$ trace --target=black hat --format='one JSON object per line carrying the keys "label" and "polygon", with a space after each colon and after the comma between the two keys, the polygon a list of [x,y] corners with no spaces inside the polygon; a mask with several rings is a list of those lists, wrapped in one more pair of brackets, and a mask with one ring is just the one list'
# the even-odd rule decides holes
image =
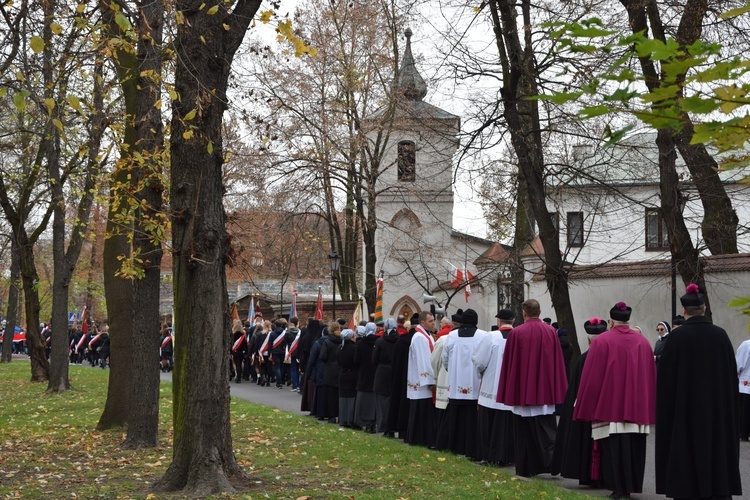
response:
{"label": "black hat", "polygon": [[455,314],[451,315],[451,318],[452,322],[457,323],[463,323],[463,321],[462,317],[464,312],[463,309],[459,308],[456,312]]}
{"label": "black hat", "polygon": [[633,310],[623,302],[618,302],[610,311],[610,318],[616,321],[620,321],[625,322],[629,321],[632,311]]}
{"label": "black hat", "polygon": [[495,317],[498,319],[504,320],[508,320],[509,321],[515,319],[515,314],[512,310],[508,309],[500,309],[496,315]]}
{"label": "black hat", "polygon": [[584,328],[587,334],[593,335],[597,335],[606,331],[607,325],[605,321],[597,317],[592,317],[584,323]]}
{"label": "black hat", "polygon": [[410,322],[413,327],[419,324],[419,313],[414,313],[410,320]]}
{"label": "black hat", "polygon": [[674,317],[672,321],[672,327],[677,326],[684,324],[685,320],[685,319],[682,315],[678,315]]}
{"label": "black hat", "polygon": [[562,327],[564,328],[561,328],[557,329],[557,333],[558,337],[568,336],[568,332],[566,328]]}
{"label": "black hat", "polygon": [[686,288],[686,294],[681,297],[680,300],[681,304],[685,307],[695,307],[703,305],[705,302],[705,296],[700,290],[699,286],[691,282]]}
{"label": "black hat", "polygon": [[470,308],[463,312],[461,323],[465,325],[476,326],[478,323],[478,315],[475,310]]}
{"label": "black hat", "polygon": [[547,324],[551,324],[552,322],[551,318],[547,317],[544,317],[542,321]]}

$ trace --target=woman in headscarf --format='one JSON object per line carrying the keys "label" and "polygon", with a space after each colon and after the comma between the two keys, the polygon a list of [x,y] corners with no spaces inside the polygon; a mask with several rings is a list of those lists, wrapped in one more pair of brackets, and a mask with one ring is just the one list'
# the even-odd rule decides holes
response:
{"label": "woman in headscarf", "polygon": [[[301,403],[301,411],[309,411],[313,410],[314,397],[316,385],[314,376],[314,369],[315,363],[309,364],[311,357],[313,347],[317,340],[321,338],[323,330],[322,326],[319,320],[311,319],[308,323],[307,327],[302,329],[300,337],[300,354],[299,365],[304,372],[301,387],[302,394]],[[319,355],[319,348],[316,355]],[[314,410],[311,414],[314,414]]]}
{"label": "woman in headscarf", "polygon": [[375,373],[375,367],[373,363],[373,352],[375,344],[378,339],[376,335],[377,329],[376,324],[371,322],[363,327],[357,327],[357,339],[354,363],[358,366],[357,391],[355,410],[355,421],[357,425],[367,432],[374,433],[376,421],[376,398],[373,389]]}
{"label": "woman in headscarf", "polygon": [[341,338],[341,325],[336,321],[331,321],[328,326],[328,337],[322,344],[320,352],[320,360],[325,363],[323,371],[324,399],[322,412],[318,412],[319,408],[316,408],[318,418],[328,418],[329,422],[336,423],[339,415],[339,377],[340,367],[338,361],[342,339]]}
{"label": "woman in headscarf", "polygon": [[357,391],[358,367],[355,361],[356,347],[356,341],[355,332],[350,329],[344,329],[341,333],[342,342],[338,360],[340,369],[339,374],[339,424],[343,427],[356,427],[355,422],[355,408]]}
{"label": "woman in headscarf", "polygon": [[375,369],[373,385],[373,391],[376,396],[377,407],[376,412],[376,430],[380,433],[387,433],[387,420],[390,402],[392,385],[392,365],[394,348],[399,337],[397,330],[397,322],[393,318],[389,318],[385,321],[384,328],[384,335],[377,339],[373,348],[372,357],[372,363]]}

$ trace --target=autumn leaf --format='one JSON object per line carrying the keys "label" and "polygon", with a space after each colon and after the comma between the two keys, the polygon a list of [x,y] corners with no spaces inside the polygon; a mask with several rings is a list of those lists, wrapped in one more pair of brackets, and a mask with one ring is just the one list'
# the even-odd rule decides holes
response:
{"label": "autumn leaf", "polygon": [[30,42],[30,46],[32,50],[36,53],[40,53],[44,50],[45,46],[45,42],[44,41],[41,37],[37,36],[32,36]]}

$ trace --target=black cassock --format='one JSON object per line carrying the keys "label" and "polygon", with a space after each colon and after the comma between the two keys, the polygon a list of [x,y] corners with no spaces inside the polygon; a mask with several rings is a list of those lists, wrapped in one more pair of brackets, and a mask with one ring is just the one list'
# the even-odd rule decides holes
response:
{"label": "black cassock", "polygon": [[655,463],[656,467],[656,493],[674,497],[709,497],[741,495],[741,484],[739,472],[738,407],[738,378],[733,347],[725,331],[702,316],[689,318],[682,326],[670,332],[659,360],[657,375],[657,410]]}
{"label": "black cassock", "polygon": [[588,354],[588,350],[580,356],[574,368],[562,408],[560,416],[550,470],[552,475],[559,475],[572,479],[578,479],[581,485],[595,485],[597,481],[592,481],[591,474],[593,440],[591,436],[591,422],[576,421],[572,419],[574,408],[585,360]]}
{"label": "black cassock", "polygon": [[387,430],[390,432],[399,432],[399,438],[403,439],[406,435],[408,425],[409,411],[409,401],[406,395],[406,387],[408,364],[408,357],[411,340],[414,334],[413,332],[404,335],[400,335],[394,347],[392,365],[392,385],[389,410],[387,421]]}

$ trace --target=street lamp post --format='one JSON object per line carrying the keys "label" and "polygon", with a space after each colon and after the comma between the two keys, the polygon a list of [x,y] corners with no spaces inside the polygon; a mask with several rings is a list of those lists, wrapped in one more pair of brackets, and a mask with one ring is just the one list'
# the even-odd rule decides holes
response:
{"label": "street lamp post", "polygon": [[333,295],[332,310],[333,320],[336,320],[336,277],[339,269],[340,261],[340,257],[337,252],[333,252],[328,255],[330,265],[331,277],[333,284]]}

